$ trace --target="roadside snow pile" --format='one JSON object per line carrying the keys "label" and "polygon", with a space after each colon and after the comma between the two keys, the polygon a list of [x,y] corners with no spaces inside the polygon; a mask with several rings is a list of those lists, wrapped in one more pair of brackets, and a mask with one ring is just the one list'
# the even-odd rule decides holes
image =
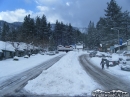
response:
{"label": "roadside snow pile", "polygon": [[80,65],[78,60],[78,56],[82,54],[81,53],[75,52],[70,52],[59,61],[51,67],[45,71],[43,71],[41,75],[40,75],[36,78],[28,82],[28,83],[24,88],[26,91],[31,93],[40,95],[49,94],[54,94],[62,96],[68,96],[83,95],[87,95],[85,94],[91,95],[91,92],[97,88],[96,86],[98,86],[87,74]]}

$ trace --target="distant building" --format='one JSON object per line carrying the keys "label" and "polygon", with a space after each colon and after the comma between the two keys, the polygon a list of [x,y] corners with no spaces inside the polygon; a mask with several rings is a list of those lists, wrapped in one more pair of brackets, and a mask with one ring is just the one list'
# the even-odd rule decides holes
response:
{"label": "distant building", "polygon": [[81,43],[77,43],[76,45],[76,49],[79,50],[83,50],[83,44]]}
{"label": "distant building", "polygon": [[57,50],[60,51],[73,51],[73,47],[71,46],[65,46],[59,45],[58,47],[57,45]]}
{"label": "distant building", "polygon": [[10,42],[6,42],[0,41],[0,59],[14,58],[12,57],[16,56],[21,57],[25,55],[28,55],[29,53],[32,54],[37,54],[39,51],[38,47],[36,47],[30,44],[23,43],[21,42],[22,43],[18,42],[12,42],[14,43]]}

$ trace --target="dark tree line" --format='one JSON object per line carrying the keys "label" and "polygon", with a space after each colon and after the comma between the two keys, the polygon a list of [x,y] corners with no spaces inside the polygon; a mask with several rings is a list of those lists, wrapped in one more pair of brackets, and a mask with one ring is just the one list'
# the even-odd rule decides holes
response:
{"label": "dark tree line", "polygon": [[59,22],[57,19],[55,26],[54,25],[54,29],[52,29],[51,24],[47,22],[46,16],[44,15],[41,17],[37,16],[35,19],[30,16],[31,15],[26,15],[22,24],[22,25],[16,28],[10,28],[8,24],[8,23],[5,22],[3,25],[3,28],[2,28],[0,40],[4,41],[19,42],[24,42],[29,44],[33,44],[37,46],[39,46],[45,48],[47,47],[54,48],[58,45],[65,45],[63,46],[69,45],[73,45],[79,42],[82,42],[83,40],[83,35],[78,29],[71,26],[71,24],[64,24],[63,22]]}
{"label": "dark tree line", "polygon": [[89,23],[88,30],[88,36],[87,34],[88,40],[88,47],[94,49],[92,48],[97,47],[101,46],[98,44],[102,43],[105,43],[110,45],[108,46],[112,45],[111,46],[118,43],[119,42],[118,37],[118,30],[119,32],[119,37],[123,39],[124,42],[130,38],[129,35],[130,37],[130,16],[128,11],[122,12],[121,7],[117,4],[115,0],[111,0],[108,4],[107,2],[107,8],[103,11],[105,11],[105,13],[104,17],[100,17],[99,21],[97,23],[95,28],[94,24],[91,22]]}
{"label": "dark tree line", "polygon": [[73,45],[77,43],[78,42],[82,42],[83,41],[82,37],[82,33],[77,29],[72,27],[71,24],[67,25],[69,24],[64,25],[66,24],[63,24],[63,22],[60,22],[56,21],[56,25],[53,33],[53,37],[55,41],[55,44],[58,45],[65,45],[63,46],[69,45]]}

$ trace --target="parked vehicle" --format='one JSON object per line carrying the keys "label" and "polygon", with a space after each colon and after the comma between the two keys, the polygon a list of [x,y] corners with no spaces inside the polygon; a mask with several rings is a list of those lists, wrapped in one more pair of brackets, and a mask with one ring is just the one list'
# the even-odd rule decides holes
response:
{"label": "parked vehicle", "polygon": [[103,54],[99,53],[98,54],[97,52],[96,57],[103,57]]}
{"label": "parked vehicle", "polygon": [[97,53],[95,50],[93,53],[92,51],[89,55],[89,57],[95,57]]}
{"label": "parked vehicle", "polygon": [[109,60],[109,66],[112,66],[110,67],[114,66],[119,65],[120,61],[119,63],[119,60],[110,58],[106,59]]}
{"label": "parked vehicle", "polygon": [[120,63],[121,64],[130,64],[130,59],[123,59],[125,60],[121,60]]}
{"label": "parked vehicle", "polygon": [[60,52],[57,50],[56,49],[55,54],[58,54]]}
{"label": "parked vehicle", "polygon": [[119,61],[109,61],[109,66],[114,66],[119,65]]}
{"label": "parked vehicle", "polygon": [[45,54],[50,55],[55,55],[55,51],[49,51]]}
{"label": "parked vehicle", "polygon": [[105,57],[112,58],[112,56],[111,55],[104,52],[98,52],[96,55],[96,57]]}
{"label": "parked vehicle", "polygon": [[121,70],[130,71],[130,64],[121,64]]}

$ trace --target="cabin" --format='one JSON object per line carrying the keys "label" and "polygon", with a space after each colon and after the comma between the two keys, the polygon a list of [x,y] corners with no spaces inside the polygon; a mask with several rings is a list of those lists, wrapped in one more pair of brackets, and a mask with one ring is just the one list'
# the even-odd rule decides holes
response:
{"label": "cabin", "polygon": [[73,51],[73,47],[71,46],[65,46],[59,45],[58,47],[57,45],[57,50],[60,51],[64,51],[68,52],[69,51]]}
{"label": "cabin", "polygon": [[30,44],[28,44],[21,42],[6,42],[0,41],[0,60],[4,59],[13,58],[15,56],[22,57],[29,54],[37,54],[39,51],[38,47],[36,47]]}
{"label": "cabin", "polygon": [[83,44],[81,43],[77,43],[76,45],[76,49],[79,50],[83,50]]}
{"label": "cabin", "polygon": [[13,58],[15,54],[15,48],[8,42],[6,42],[0,41],[0,48],[2,51],[3,52],[2,55],[3,58],[1,59]]}

